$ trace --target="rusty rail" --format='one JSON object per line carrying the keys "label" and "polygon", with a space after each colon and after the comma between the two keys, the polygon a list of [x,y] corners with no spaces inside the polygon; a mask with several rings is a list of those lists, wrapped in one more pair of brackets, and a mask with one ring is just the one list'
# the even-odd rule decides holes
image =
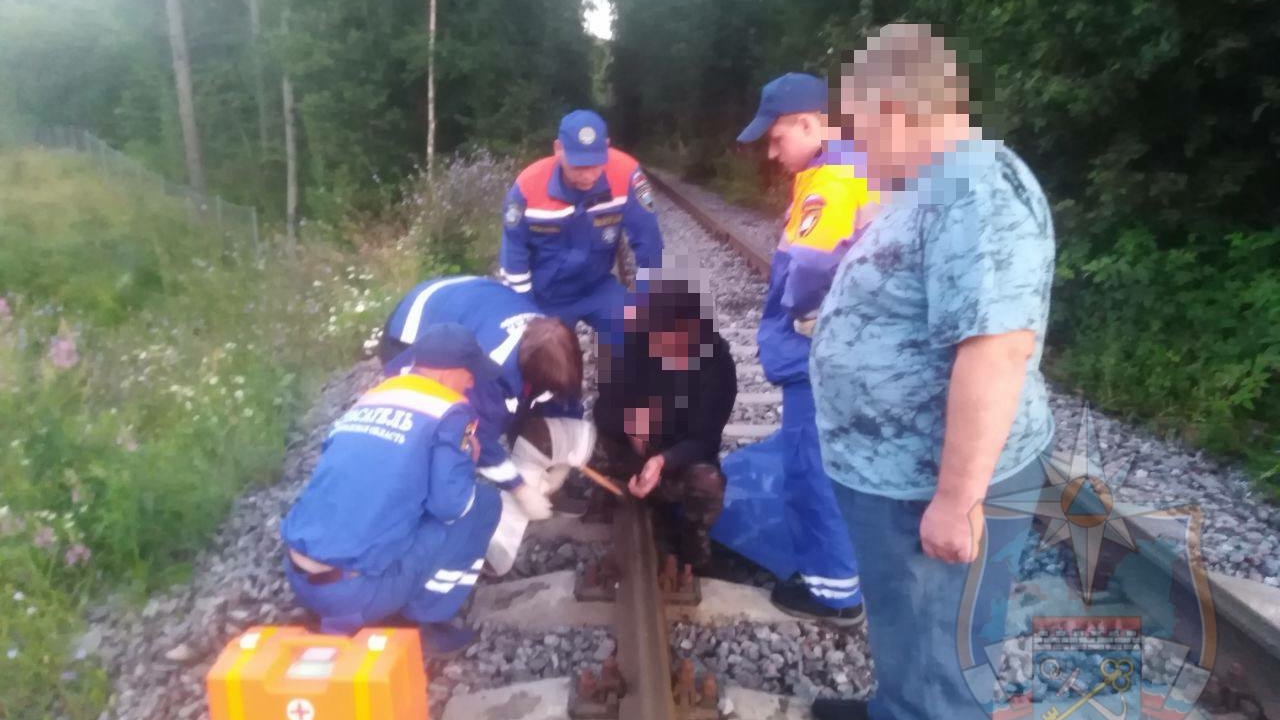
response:
{"label": "rusty rail", "polygon": [[669,183],[656,172],[648,172],[647,177],[660,191],[667,195],[683,210],[695,219],[705,230],[719,241],[729,245],[762,277],[767,279],[770,271],[771,258],[763,254],[756,248],[723,225],[697,203],[674,189]]}
{"label": "rusty rail", "polygon": [[614,521],[616,556],[621,567],[621,578],[618,586],[615,624],[618,649],[618,664],[629,688],[620,703],[619,720],[678,720],[673,698],[668,625],[661,592],[657,583],[659,563],[648,507],[641,502],[630,500],[620,503],[615,512]]}

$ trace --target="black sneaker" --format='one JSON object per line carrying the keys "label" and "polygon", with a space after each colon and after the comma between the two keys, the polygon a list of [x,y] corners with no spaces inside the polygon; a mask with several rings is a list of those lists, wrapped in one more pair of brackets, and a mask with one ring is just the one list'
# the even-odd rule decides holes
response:
{"label": "black sneaker", "polygon": [[783,612],[797,618],[825,622],[842,627],[850,627],[862,624],[865,620],[865,612],[862,604],[847,608],[837,610],[822,603],[815,598],[806,586],[801,583],[787,581],[775,586],[770,598],[773,605]]}
{"label": "black sneaker", "polygon": [[811,706],[812,717],[816,720],[869,720],[869,714],[866,701],[841,699],[817,699]]}

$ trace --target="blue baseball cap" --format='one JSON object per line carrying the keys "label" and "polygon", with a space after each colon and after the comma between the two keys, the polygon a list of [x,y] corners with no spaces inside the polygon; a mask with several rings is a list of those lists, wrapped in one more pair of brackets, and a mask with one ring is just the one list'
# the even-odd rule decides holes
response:
{"label": "blue baseball cap", "polygon": [[608,136],[606,124],[598,114],[589,110],[575,110],[562,118],[557,136],[562,146],[565,159],[569,165],[574,167],[597,166],[606,164],[608,155]]}
{"label": "blue baseball cap", "polygon": [[741,143],[754,142],[762,137],[779,117],[789,114],[805,112],[826,112],[828,101],[828,88],[826,82],[818,77],[801,73],[787,73],[767,83],[762,90],[760,104],[755,117],[736,139]]}
{"label": "blue baseball cap", "polygon": [[384,367],[384,373],[388,376],[399,375],[404,369],[416,366],[439,369],[466,368],[478,380],[490,380],[498,378],[502,371],[501,367],[491,360],[480,347],[471,331],[455,322],[428,326],[414,343],[390,360]]}

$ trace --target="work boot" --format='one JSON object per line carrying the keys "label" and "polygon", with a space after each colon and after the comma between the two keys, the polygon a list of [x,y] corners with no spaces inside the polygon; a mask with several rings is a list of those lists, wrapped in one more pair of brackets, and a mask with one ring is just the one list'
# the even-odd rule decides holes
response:
{"label": "work boot", "polygon": [[788,581],[777,584],[769,597],[772,604],[786,614],[802,619],[822,621],[841,627],[851,627],[865,622],[865,612],[862,604],[842,609],[835,609],[819,601],[802,582]]}
{"label": "work boot", "polygon": [[460,627],[447,623],[428,623],[420,626],[420,631],[423,647],[424,656],[431,660],[447,660],[458,656],[477,641],[479,637],[478,631],[465,627]]}
{"label": "work boot", "polygon": [[814,720],[869,720],[868,707],[866,701],[841,699],[818,699],[811,705],[811,712]]}

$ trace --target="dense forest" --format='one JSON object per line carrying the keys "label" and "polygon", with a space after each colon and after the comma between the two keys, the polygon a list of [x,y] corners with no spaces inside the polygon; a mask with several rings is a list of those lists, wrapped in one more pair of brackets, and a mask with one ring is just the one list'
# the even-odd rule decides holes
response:
{"label": "dense forest", "polygon": [[0,0],[0,126],[14,132],[55,125],[82,126],[176,180],[190,174],[175,73],[174,10],[186,42],[196,137],[209,187],[235,202],[257,205],[268,218],[283,215],[286,153],[282,85],[294,91],[302,216],[331,224],[355,217],[374,217],[397,200],[404,182],[425,160],[431,10],[436,13],[435,78],[439,153],[483,148],[523,158],[546,147],[559,114],[571,107],[592,103],[607,112],[617,144],[743,201],[771,206],[783,184],[755,149],[735,149],[732,136],[752,111],[761,83],[784,70],[827,73],[876,26],[899,19],[936,23],[973,64],[979,114],[990,132],[1006,139],[1034,168],[1054,203],[1060,258],[1049,364],[1058,381],[1082,388],[1092,400],[1219,451],[1246,455],[1261,475],[1274,474],[1280,435],[1280,215],[1273,191],[1280,183],[1280,4],[1263,0],[1227,0],[1207,5],[1179,0],[1043,3],[1014,0],[615,0],[613,40],[596,40],[583,29],[583,3],[569,0],[318,0],[292,4],[279,0],[57,0]]}

